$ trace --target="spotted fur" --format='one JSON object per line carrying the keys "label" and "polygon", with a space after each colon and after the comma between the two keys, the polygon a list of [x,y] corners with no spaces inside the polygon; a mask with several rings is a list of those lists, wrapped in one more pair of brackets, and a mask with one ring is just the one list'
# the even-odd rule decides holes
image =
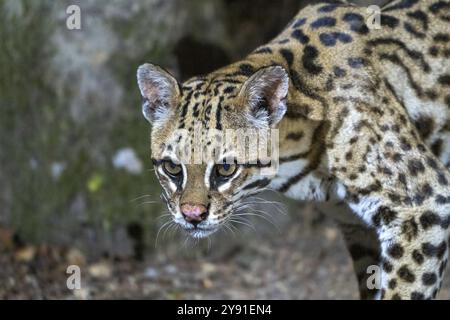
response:
{"label": "spotted fur", "polygon": [[[144,102],[143,113],[152,123],[152,153],[157,175],[165,192],[165,197],[174,219],[195,237],[207,236],[231,219],[234,213],[244,206],[244,199],[266,188],[274,189],[294,199],[315,201],[334,217],[343,232],[354,263],[362,298],[403,299],[434,299],[440,288],[448,257],[450,214],[450,125],[449,121],[450,93],[450,2],[434,0],[397,0],[385,5],[380,16],[381,29],[370,28],[366,9],[337,1],[312,5],[301,10],[280,35],[239,61],[204,76],[195,77],[181,84],[161,68],[148,64],[139,67],[138,80]],[[214,176],[214,163],[183,164],[183,177],[177,183],[162,170],[161,163],[167,158],[176,160],[175,149],[179,146],[181,138],[173,134],[176,129],[184,129],[193,136],[196,123],[202,123],[200,138],[196,142],[206,149],[217,143],[215,136],[206,133],[205,128],[220,131],[244,128],[279,129],[280,152],[278,172],[272,176],[259,176],[262,163],[256,162],[240,165],[233,177],[224,182]],[[195,227],[184,221],[178,207],[185,202],[202,204],[208,207],[208,218]],[[370,264],[382,268],[380,289],[367,289],[367,268]],[[218,159],[234,153],[233,144],[224,145],[220,140],[221,148]]]}

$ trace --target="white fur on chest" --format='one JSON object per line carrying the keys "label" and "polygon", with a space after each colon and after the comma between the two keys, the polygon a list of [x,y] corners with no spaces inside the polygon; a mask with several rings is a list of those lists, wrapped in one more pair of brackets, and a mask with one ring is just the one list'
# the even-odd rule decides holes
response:
{"label": "white fur on chest", "polygon": [[[322,201],[326,200],[327,194],[326,186],[324,185],[323,180],[312,173],[310,173],[295,183],[291,185],[289,189],[285,193],[285,195],[293,199],[301,201]],[[302,172],[307,164],[306,160],[301,159],[299,160],[293,161],[286,163],[280,165],[278,173],[272,181],[270,187],[276,189],[281,187],[286,184],[289,180]]]}

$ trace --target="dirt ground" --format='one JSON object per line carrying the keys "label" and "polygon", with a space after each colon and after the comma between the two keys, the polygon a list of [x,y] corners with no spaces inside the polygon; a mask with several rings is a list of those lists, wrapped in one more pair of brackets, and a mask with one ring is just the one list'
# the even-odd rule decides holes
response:
{"label": "dirt ground", "polygon": [[[358,299],[357,288],[350,261],[340,234],[331,222],[321,217],[313,219],[307,217],[284,217],[278,225],[279,231],[267,224],[256,223],[256,231],[243,227],[235,236],[224,234],[214,237],[210,244],[206,241],[198,244],[186,243],[183,237],[162,237],[157,248],[141,262],[130,259],[104,259],[88,262],[82,253],[74,249],[58,249],[48,246],[34,247],[26,246],[18,250],[3,248],[0,258],[0,299],[215,299]],[[81,266],[81,290],[68,290],[66,284],[66,269],[68,264],[76,264]],[[450,278],[448,274],[438,299],[450,299]]]}

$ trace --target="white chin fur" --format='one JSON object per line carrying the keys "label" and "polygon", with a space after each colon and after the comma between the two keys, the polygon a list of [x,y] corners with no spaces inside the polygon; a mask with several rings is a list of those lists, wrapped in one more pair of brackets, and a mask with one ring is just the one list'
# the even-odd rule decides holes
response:
{"label": "white chin fur", "polygon": [[192,237],[198,239],[204,238],[212,234],[218,230],[216,229],[210,229],[206,230],[198,229],[190,229],[188,230],[184,230]]}

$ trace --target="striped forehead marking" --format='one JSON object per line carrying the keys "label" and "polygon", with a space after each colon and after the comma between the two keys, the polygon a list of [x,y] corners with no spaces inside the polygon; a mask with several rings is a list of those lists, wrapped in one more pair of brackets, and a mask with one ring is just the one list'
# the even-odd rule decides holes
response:
{"label": "striped forehead marking", "polygon": [[231,86],[224,87],[223,82],[219,82],[213,81],[209,82],[203,81],[192,81],[182,87],[185,93],[181,107],[181,110],[178,127],[180,129],[187,129],[192,132],[195,121],[201,121],[204,128],[214,128],[218,130],[222,130],[223,101],[225,100],[225,91],[228,95],[233,91]]}

